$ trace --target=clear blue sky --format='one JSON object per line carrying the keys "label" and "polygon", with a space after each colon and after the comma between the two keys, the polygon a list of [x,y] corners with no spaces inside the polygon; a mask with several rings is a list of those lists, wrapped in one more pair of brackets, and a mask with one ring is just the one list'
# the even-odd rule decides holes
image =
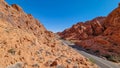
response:
{"label": "clear blue sky", "polygon": [[15,4],[13,3],[20,5],[26,13],[31,13],[35,18],[39,19],[40,22],[49,30],[55,32],[62,31],[66,28],[68,28],[72,26],[74,24],[81,21],[85,21],[90,20],[98,16],[104,16],[108,15],[111,11],[117,7],[119,2],[120,2],[120,0],[5,0],[10,4]]}

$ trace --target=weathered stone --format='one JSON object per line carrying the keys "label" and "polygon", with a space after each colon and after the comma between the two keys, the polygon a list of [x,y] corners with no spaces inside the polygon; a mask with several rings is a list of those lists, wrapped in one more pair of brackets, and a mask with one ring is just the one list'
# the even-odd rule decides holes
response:
{"label": "weathered stone", "polygon": [[7,67],[8,68],[23,68],[22,65],[22,63],[21,62],[17,62],[17,63]]}
{"label": "weathered stone", "polygon": [[[65,60],[68,58],[72,58],[77,59],[78,58],[86,59],[80,55],[81,54],[75,52],[74,50],[70,50],[70,54],[69,51],[66,49],[70,49],[66,46],[63,46],[63,45],[59,39],[56,39],[55,34],[50,31],[47,31],[45,27],[37,20],[31,15],[33,14],[26,14],[22,9],[22,8],[15,4],[14,4],[11,6],[8,5],[4,0],[0,0],[0,36],[0,68],[6,68],[6,67],[10,68],[46,68],[45,63],[46,61],[49,68],[50,67],[55,67],[59,64],[65,64],[66,62]],[[89,63],[90,68],[91,67],[90,62],[86,61],[87,60],[83,60],[82,59],[83,63]],[[21,66],[21,64],[13,64],[17,62],[21,62],[23,63],[22,67]],[[70,64],[68,65],[64,65],[65,67],[69,66],[69,67],[74,65]],[[60,55],[64,55],[62,57],[63,58],[58,58]],[[85,65],[79,64],[83,67],[87,67]],[[47,60],[54,60],[53,62],[49,61]],[[85,27],[82,27],[80,28],[85,29]]]}
{"label": "weathered stone", "polygon": [[54,62],[52,60],[48,60],[45,64],[45,66],[49,66]]}
{"label": "weathered stone", "polygon": [[57,66],[58,62],[57,64],[57,61],[53,61],[52,64],[50,64],[51,67],[56,66]]}
{"label": "weathered stone", "polygon": [[72,61],[71,59],[67,59],[66,62],[70,64]]}
{"label": "weathered stone", "polygon": [[18,11],[22,11],[21,7],[20,7],[16,4],[12,4],[11,6]]}
{"label": "weathered stone", "polygon": [[104,32],[104,27],[102,25],[105,19],[105,17],[98,17],[90,21],[86,21],[85,23],[81,22],[78,23],[74,25],[70,28],[63,31],[64,32],[59,32],[58,34],[63,38],[69,40],[83,40],[91,38],[91,36],[97,36],[101,34],[102,34],[103,30]]}
{"label": "weathered stone", "polygon": [[110,58],[112,54],[113,56],[111,57],[117,57],[117,61],[116,59],[117,63],[118,61],[120,62],[118,58],[120,58],[120,50],[119,52],[120,46],[120,6],[118,7],[114,10],[106,17],[98,17],[90,21],[87,21],[84,23],[81,22],[76,24],[77,25],[74,25],[70,28],[58,33],[61,37],[65,39],[70,40],[80,46],[81,46],[87,50],[93,53],[94,51],[94,54],[101,56],[106,55],[110,55]]}

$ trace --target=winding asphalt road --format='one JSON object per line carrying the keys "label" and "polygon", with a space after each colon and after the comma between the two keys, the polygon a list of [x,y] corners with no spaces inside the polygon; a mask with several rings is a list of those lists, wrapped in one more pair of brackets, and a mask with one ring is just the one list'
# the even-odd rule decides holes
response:
{"label": "winding asphalt road", "polygon": [[120,68],[120,66],[118,66],[118,65],[111,62],[103,59],[94,55],[90,54],[86,52],[84,51],[86,50],[84,50],[78,46],[74,45],[75,44],[68,41],[62,40],[61,40],[65,46],[66,45],[67,45],[71,47],[75,50],[82,55],[87,58],[92,59],[92,61],[96,64],[101,68]]}

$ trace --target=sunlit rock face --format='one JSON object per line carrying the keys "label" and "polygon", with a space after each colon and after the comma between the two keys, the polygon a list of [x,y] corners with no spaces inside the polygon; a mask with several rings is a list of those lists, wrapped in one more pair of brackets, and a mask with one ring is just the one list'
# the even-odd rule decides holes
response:
{"label": "sunlit rock face", "polygon": [[97,68],[97,66],[90,62],[85,58],[81,55],[79,54],[71,48],[62,44],[60,40],[58,40],[52,32],[46,30],[44,26],[36,19],[30,14],[26,14],[21,7],[15,4],[11,5],[8,5],[4,0],[0,0],[0,68],[72,68],[76,67],[87,68]]}
{"label": "sunlit rock face", "polygon": [[74,42],[78,45],[83,47],[93,53],[97,55],[105,57],[109,60],[116,62],[120,62],[120,49],[119,51],[120,47],[120,6],[119,6],[114,10],[106,17],[98,17],[90,21],[89,21],[82,23],[83,22],[78,23],[75,25],[74,25],[70,28],[58,33],[62,38],[73,41]]}
{"label": "sunlit rock face", "polygon": [[88,39],[95,36],[101,35],[105,29],[103,26],[103,23],[105,19],[105,17],[98,17],[94,19],[93,20],[84,22],[80,22],[74,25],[70,28],[67,29],[62,32],[57,33],[62,37],[66,39],[70,39],[73,40],[71,39],[76,40],[83,40]]}

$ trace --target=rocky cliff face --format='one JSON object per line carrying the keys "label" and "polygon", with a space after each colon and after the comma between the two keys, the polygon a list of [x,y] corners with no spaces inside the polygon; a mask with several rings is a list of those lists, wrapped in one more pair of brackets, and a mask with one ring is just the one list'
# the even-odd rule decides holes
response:
{"label": "rocky cliff face", "polygon": [[22,9],[22,8],[15,4],[11,5],[8,5],[4,0],[0,0],[0,68],[74,68],[78,67],[85,68],[97,68],[97,66],[90,62],[87,59],[80,55],[69,47],[68,46],[64,46],[59,40],[55,38],[54,34],[51,32],[46,30],[43,25],[30,14],[26,14]]}
{"label": "rocky cliff face", "polygon": [[73,41],[74,42],[78,45],[83,47],[87,50],[99,56],[101,56],[105,57],[109,60],[116,62],[120,62],[120,49],[119,51],[120,47],[120,6],[118,7],[114,10],[106,17],[99,17],[94,19],[90,21],[84,22],[86,23],[81,23],[81,22],[77,24],[72,26],[71,28],[67,29],[64,31],[60,33],[58,33],[62,38]]}
{"label": "rocky cliff face", "polygon": [[58,33],[61,37],[70,40],[68,39],[73,40],[83,40],[94,37],[94,36],[98,36],[98,35],[102,34],[105,28],[102,26],[104,22],[105,18],[106,17],[98,17],[94,19],[93,20],[84,22],[80,22],[74,25],[70,28],[67,29],[60,33]]}

